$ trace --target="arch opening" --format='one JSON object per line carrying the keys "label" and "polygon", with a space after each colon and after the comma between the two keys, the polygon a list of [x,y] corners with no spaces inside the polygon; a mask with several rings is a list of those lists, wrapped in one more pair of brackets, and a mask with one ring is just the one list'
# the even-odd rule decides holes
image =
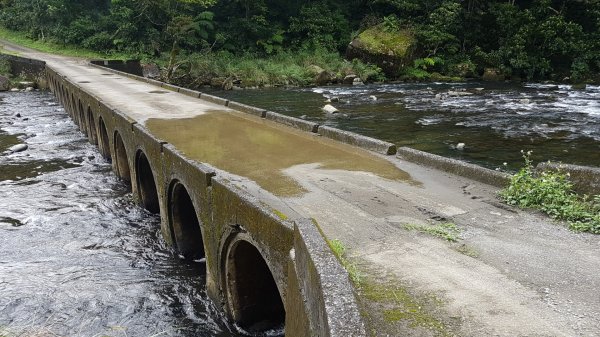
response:
{"label": "arch opening", "polygon": [[80,129],[84,134],[86,137],[89,136],[88,133],[87,123],[86,122],[84,109],[82,104],[81,100],[78,100],[78,109],[77,109],[80,122]]}
{"label": "arch opening", "polygon": [[136,174],[139,198],[142,206],[152,213],[158,214],[160,210],[157,189],[152,169],[145,154],[140,150],[136,155],[136,163],[135,161]]}
{"label": "arch opening", "polygon": [[122,139],[118,131],[115,131],[114,142],[115,164],[115,170],[118,177],[127,182],[131,181],[130,169],[126,150]]}
{"label": "arch opening", "polygon": [[257,248],[248,241],[241,240],[234,243],[229,251],[225,268],[226,274],[227,296],[229,311],[235,322],[242,328],[251,333],[255,333],[284,328],[285,321],[285,309],[278,288],[271,272],[266,262]]}
{"label": "arch opening", "polygon": [[200,224],[194,205],[189,194],[183,184],[175,180],[170,189],[169,198],[169,217],[171,233],[174,245],[176,250],[187,259],[194,260],[204,258],[205,254]]}
{"label": "arch opening", "polygon": [[89,140],[91,144],[97,144],[97,135],[96,128],[93,115],[91,108],[91,107],[88,106],[87,113],[87,118],[89,129]]}
{"label": "arch opening", "polygon": [[102,118],[103,117],[99,117],[98,123],[99,133],[98,143],[100,151],[103,156],[110,161],[111,159],[111,155],[109,145],[109,140],[108,135],[105,124]]}

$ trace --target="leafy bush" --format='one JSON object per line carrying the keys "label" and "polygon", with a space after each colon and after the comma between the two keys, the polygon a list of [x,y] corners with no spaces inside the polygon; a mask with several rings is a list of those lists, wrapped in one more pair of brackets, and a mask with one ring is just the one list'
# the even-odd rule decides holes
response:
{"label": "leafy bush", "polygon": [[569,179],[569,174],[559,171],[546,171],[535,174],[529,152],[523,155],[526,164],[511,179],[509,186],[500,192],[500,196],[506,203],[520,207],[540,210],[555,219],[568,221],[571,230],[600,234],[600,195],[591,199],[587,196],[579,197],[573,190],[573,186]]}

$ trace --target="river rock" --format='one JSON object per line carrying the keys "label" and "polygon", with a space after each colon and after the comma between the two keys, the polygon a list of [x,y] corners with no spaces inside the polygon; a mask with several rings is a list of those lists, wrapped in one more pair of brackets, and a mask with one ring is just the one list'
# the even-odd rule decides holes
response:
{"label": "river rock", "polygon": [[327,104],[321,109],[326,113],[331,114],[335,114],[339,112],[338,109],[333,106],[329,104]]}
{"label": "river rock", "polygon": [[30,87],[26,87],[25,90],[26,92],[30,92],[34,90],[34,87],[28,86]]}
{"label": "river rock", "polygon": [[364,85],[364,83],[361,78],[357,77],[355,79],[354,77],[353,84],[355,86],[360,85]]}
{"label": "river rock", "polygon": [[20,90],[17,88],[13,88],[9,91],[13,92],[17,92]]}
{"label": "river rock", "polygon": [[228,77],[230,78],[226,78],[223,82],[222,89],[226,91],[234,90],[233,89],[234,85],[234,81],[232,77]]}
{"label": "river rock", "polygon": [[315,84],[319,85],[319,86],[328,84],[329,83],[333,80],[333,76],[327,71],[320,67],[315,65],[310,65],[309,68],[314,77],[313,78]]}
{"label": "river rock", "polygon": [[587,86],[585,83],[577,83],[572,85],[572,89],[577,90],[585,90]]}
{"label": "river rock", "polygon": [[392,30],[387,29],[383,24],[378,24],[367,29],[358,35],[349,45],[346,51],[346,57],[348,60],[359,59],[367,63],[375,64],[382,69],[385,74],[389,77],[396,77],[400,75],[404,67],[408,65],[412,65],[412,53],[416,46],[416,40],[412,31],[408,29]]}
{"label": "river rock", "polygon": [[351,74],[345,76],[342,82],[346,85],[352,85],[353,83],[355,78],[357,78],[357,75]]}
{"label": "river rock", "polygon": [[464,150],[466,144],[464,143],[459,143],[456,145],[456,149],[462,151]]}
{"label": "river rock", "polygon": [[0,91],[6,91],[10,90],[10,81],[7,77],[3,76],[0,76]]}
{"label": "river rock", "polygon": [[368,97],[370,98],[369,99],[373,101],[377,101],[378,99],[376,96],[372,95]]}
{"label": "river rock", "polygon": [[152,63],[148,64],[143,64],[142,67],[142,71],[143,77],[150,78],[156,78],[160,77],[160,68],[155,64]]}
{"label": "river rock", "polygon": [[22,81],[18,83],[18,87],[22,89],[26,89],[26,88],[30,87],[34,88],[35,86],[35,82],[29,81]]}
{"label": "river rock", "polygon": [[506,80],[500,69],[496,68],[485,68],[484,71],[482,78],[485,81],[489,81],[498,82]]}
{"label": "river rock", "polygon": [[473,95],[473,93],[464,91],[448,91],[448,96],[453,97],[468,96]]}
{"label": "river rock", "polygon": [[28,149],[28,145],[26,144],[18,144],[9,148],[9,151],[14,152],[12,153],[20,152],[24,151]]}

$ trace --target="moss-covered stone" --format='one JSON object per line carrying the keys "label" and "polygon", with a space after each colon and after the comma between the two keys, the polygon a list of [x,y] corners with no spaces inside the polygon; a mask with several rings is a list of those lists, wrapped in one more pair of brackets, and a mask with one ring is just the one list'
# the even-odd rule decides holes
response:
{"label": "moss-covered stone", "polygon": [[410,64],[416,41],[412,33],[408,30],[404,30],[392,31],[384,29],[383,25],[376,25],[364,31],[350,43],[347,52],[347,58],[352,59],[357,58],[363,61],[376,64],[389,76],[398,76],[401,69]]}

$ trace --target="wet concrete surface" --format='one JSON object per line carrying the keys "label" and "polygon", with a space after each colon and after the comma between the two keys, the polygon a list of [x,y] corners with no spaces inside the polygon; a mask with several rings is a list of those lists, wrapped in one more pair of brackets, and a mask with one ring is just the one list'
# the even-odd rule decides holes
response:
{"label": "wet concrete surface", "polygon": [[298,182],[283,173],[284,169],[303,164],[317,163],[320,169],[334,169],[369,172],[390,180],[407,181],[416,184],[407,173],[398,168],[388,161],[361,149],[322,138],[316,135],[268,122],[257,117],[224,111],[212,111],[191,119],[149,119],[146,124],[150,131],[160,138],[174,145],[190,158],[210,164],[228,172],[252,179],[267,191],[279,196],[293,196],[305,192]]}

